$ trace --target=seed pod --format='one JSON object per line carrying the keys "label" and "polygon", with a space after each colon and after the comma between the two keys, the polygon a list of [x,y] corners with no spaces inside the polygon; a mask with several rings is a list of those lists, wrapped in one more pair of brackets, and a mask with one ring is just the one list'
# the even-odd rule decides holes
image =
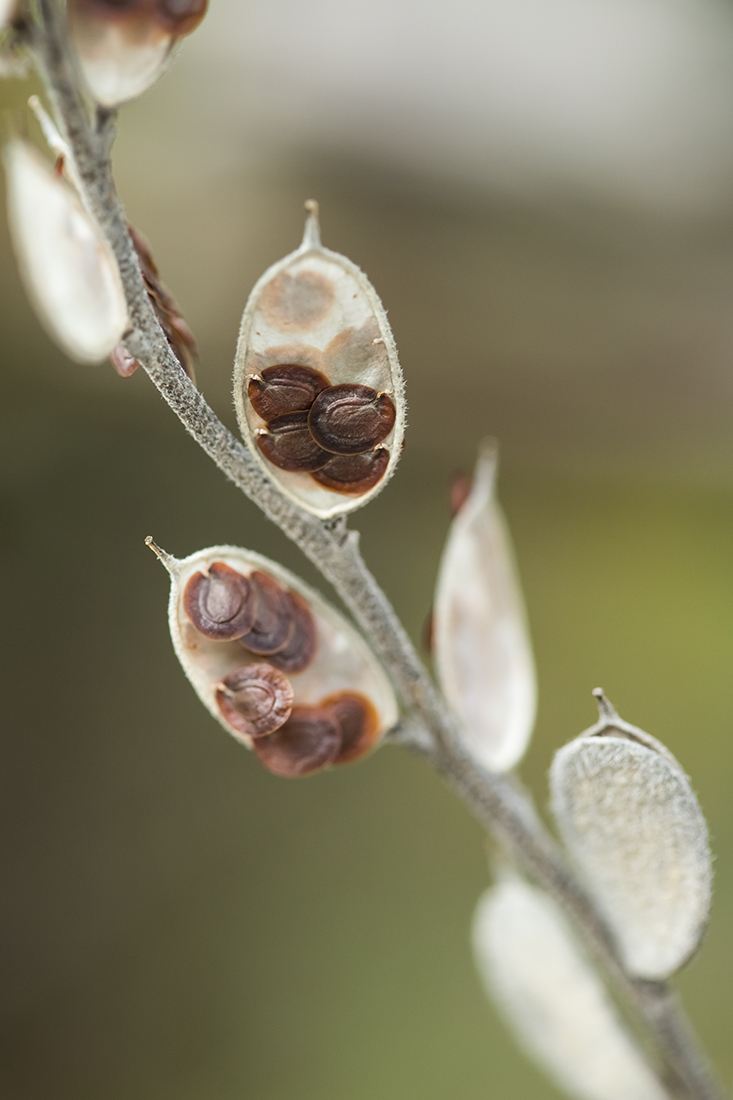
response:
{"label": "seed pod", "polygon": [[478,904],[473,925],[474,957],[488,995],[494,999],[521,1046],[567,1095],[583,1100],[670,1100],[622,1022],[596,973],[584,956],[562,912],[544,892],[512,877],[486,892]]}
{"label": "seed pod", "polygon": [[[234,371],[234,394],[240,428],[253,456],[286,496],[323,519],[360,507],[387,483],[401,452],[405,422],[404,386],[391,331],[382,305],[365,275],[350,260],[321,246],[316,204],[311,202],[302,246],[268,270],[251,293],[243,316]],[[284,417],[307,416],[305,421],[284,421]]]}
{"label": "seed pod", "polygon": [[707,922],[711,895],[711,865],[706,823],[687,777],[670,752],[654,738],[621,720],[599,690],[600,722],[557,752],[550,773],[553,809],[565,844],[579,867],[588,888],[611,929],[626,967],[637,977],[660,981],[681,967],[697,949]]}
{"label": "seed pod", "polygon": [[10,23],[15,13],[17,0],[0,0],[0,32],[2,32]]}
{"label": "seed pod", "polygon": [[8,187],[8,210],[11,236],[25,287],[39,318],[51,337],[71,359],[84,363],[102,362],[120,341],[128,323],[127,307],[117,265],[97,226],[72,189],[30,145],[15,139],[6,146],[5,159]]}
{"label": "seed pod", "polygon": [[[397,704],[388,679],[363,639],[321,596],[283,568],[253,552],[227,546],[208,548],[179,562],[147,540],[171,575],[169,621],[174,648],[188,677],[206,708],[233,736],[255,750],[261,761],[276,774],[299,775],[366,755],[398,720]],[[217,640],[198,629],[205,613],[217,625],[237,600],[231,598],[244,591],[238,580],[232,589],[232,576],[246,581],[255,606],[251,628],[236,640]],[[207,577],[227,581],[223,592],[205,587]],[[268,654],[253,651],[276,645],[281,648]],[[223,610],[212,616],[210,603]]]}
{"label": "seed pod", "polygon": [[536,694],[534,666],[522,597],[506,525],[494,495],[496,452],[492,445],[485,445],[479,455],[472,489],[452,523],[440,567],[435,599],[433,631],[434,655],[439,682],[447,700],[460,721],[464,743],[476,760],[492,771],[503,772],[514,766],[522,758],[534,725]]}

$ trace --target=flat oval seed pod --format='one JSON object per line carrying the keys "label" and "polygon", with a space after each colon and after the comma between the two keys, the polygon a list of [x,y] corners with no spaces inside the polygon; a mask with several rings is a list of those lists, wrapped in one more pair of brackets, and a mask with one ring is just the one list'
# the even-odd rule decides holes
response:
{"label": "flat oval seed pod", "polygon": [[293,636],[296,624],[295,610],[289,593],[279,585],[275,579],[265,572],[254,570],[250,576],[253,592],[255,611],[251,629],[240,638],[240,644],[252,652],[261,655],[268,655],[276,653],[284,648]]}
{"label": "flat oval seed pod", "polygon": [[278,417],[270,421],[266,429],[259,429],[256,438],[257,446],[270,465],[284,471],[303,473],[311,473],[326,465],[332,456],[315,442],[308,426],[308,412],[299,412]]}
{"label": "flat oval seed pod", "polygon": [[335,720],[319,707],[301,706],[294,708],[288,721],[275,732],[254,741],[253,746],[255,752],[265,767],[276,775],[286,778],[298,778],[314,773],[335,762],[341,746],[341,732]]}
{"label": "flat oval seed pod", "polygon": [[[404,387],[392,335],[383,307],[367,278],[350,260],[321,246],[315,204],[309,204],[310,211],[302,246],[268,270],[254,287],[242,319],[234,372],[234,395],[241,432],[257,461],[287,497],[323,519],[359,508],[386,484],[401,453],[405,423]],[[370,408],[369,416],[380,423],[379,431],[373,426],[349,445],[370,453],[376,442],[383,444],[375,459],[368,454],[348,475],[337,465],[330,476],[321,474],[320,466],[311,470],[287,468],[273,460],[279,453],[262,445],[260,431],[273,425],[267,423],[268,409],[257,405],[261,391],[257,382],[269,369],[286,364],[299,365],[326,377],[332,386],[364,387],[376,396],[376,412]],[[316,431],[323,430],[319,419]]]}
{"label": "flat oval seed pod", "polygon": [[379,484],[385,475],[390,462],[389,452],[383,447],[367,454],[348,456],[330,456],[330,460],[321,468],[312,474],[313,479],[333,492],[360,497]]}
{"label": "flat oval seed pod", "polygon": [[335,720],[341,732],[341,747],[335,763],[340,764],[356,760],[370,751],[378,735],[379,721],[377,713],[367,698],[355,692],[343,692],[328,697],[322,701],[321,708]]}
{"label": "flat oval seed pod", "polygon": [[579,1100],[669,1100],[668,1094],[659,1084],[640,1049],[622,1023],[595,970],[590,966],[562,912],[544,892],[512,878],[487,891],[479,902],[474,919],[472,936],[476,963],[488,994],[497,1004],[521,1046],[566,1094]]}
{"label": "flat oval seed pod", "polygon": [[190,577],[183,594],[183,606],[187,616],[199,632],[213,640],[232,640],[242,637],[251,629],[255,621],[256,607],[256,595],[248,579],[222,562],[213,562],[206,572],[197,572]]}
{"label": "flat oval seed pod", "polygon": [[290,716],[293,704],[293,689],[286,676],[268,664],[260,663],[244,666],[225,677],[216,688],[216,697],[219,708],[227,723],[246,737],[255,738],[269,734],[280,727]]}
{"label": "flat oval seed pod", "polygon": [[389,435],[394,425],[396,414],[393,402],[387,394],[379,394],[370,387],[354,384],[341,384],[324,389],[315,399],[308,414],[308,425],[315,442],[326,450],[338,455],[356,455],[371,451]]}
{"label": "flat oval seed pod", "polygon": [[[230,716],[222,711],[217,695],[227,678],[247,667],[264,664],[286,678],[292,686],[294,707],[321,708],[322,701],[346,693],[354,693],[365,698],[377,714],[377,729],[372,742],[375,746],[398,719],[398,710],[394,693],[384,672],[364,640],[349,623],[316,592],[283,567],[253,552],[230,546],[218,546],[200,551],[181,561],[156,548],[151,538],[148,542],[171,575],[169,622],[173,645],[186,674],[206,708],[236,738],[249,746],[252,740]],[[207,575],[214,563],[220,563],[246,578],[253,588],[266,576],[286,594],[296,614],[296,622],[291,641],[278,655],[266,656],[248,653],[239,641],[218,641],[208,638],[197,630],[185,610],[183,596],[192,577],[199,573]],[[341,746],[341,729],[325,710],[323,718],[336,725],[338,736],[337,753]],[[275,667],[275,659],[284,664],[289,652],[289,669]],[[301,609],[308,612],[306,628],[300,620]],[[297,647],[290,649],[296,637],[301,637]]]}
{"label": "flat oval seed pod", "polygon": [[274,666],[290,676],[304,672],[314,659],[317,651],[317,633],[315,620],[306,601],[295,592],[289,592],[288,597],[292,617],[293,629],[287,642],[271,655],[270,661]]}
{"label": "flat oval seed pod", "polygon": [[447,701],[460,721],[464,743],[475,759],[491,771],[502,772],[513,767],[522,758],[534,725],[536,698],[535,672],[527,624],[508,531],[494,494],[496,449],[488,444],[479,455],[472,489],[452,523],[440,567],[435,599],[433,630],[434,656],[439,681]]}
{"label": "flat oval seed pod", "polygon": [[264,369],[261,376],[251,376],[248,386],[248,398],[255,413],[267,423],[277,417],[299,412],[308,412],[319,393],[330,385],[329,380],[319,371],[307,366],[296,364],[278,364]]}
{"label": "flat oval seed pod", "polygon": [[82,363],[102,362],[120,341],[128,325],[127,307],[117,265],[97,226],[72,189],[29,144],[15,140],[7,145],[5,154],[8,188],[8,210],[11,236],[25,286],[39,318],[51,337],[70,358]]}
{"label": "flat oval seed pod", "polygon": [[565,844],[580,869],[588,888],[614,935],[624,963],[632,975],[651,980],[662,980],[681,967],[697,949],[707,922],[711,895],[711,864],[706,823],[688,779],[675,759],[659,742],[619,719],[604,699],[601,722],[557,752],[550,773],[553,809]]}

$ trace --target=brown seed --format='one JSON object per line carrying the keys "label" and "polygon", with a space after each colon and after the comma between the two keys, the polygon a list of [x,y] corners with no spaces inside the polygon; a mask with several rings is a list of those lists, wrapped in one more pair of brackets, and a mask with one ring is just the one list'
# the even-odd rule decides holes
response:
{"label": "brown seed", "polygon": [[160,22],[164,24],[170,32],[178,37],[184,36],[192,32],[199,24],[205,16],[208,5],[208,0],[157,0],[155,7]]}
{"label": "brown seed", "polygon": [[321,702],[320,708],[336,721],[341,731],[341,749],[334,763],[340,764],[355,760],[369,752],[377,739],[380,724],[378,713],[370,701],[360,693],[346,691],[329,696]]}
{"label": "brown seed", "polygon": [[112,21],[120,21],[133,18],[138,19],[147,18],[152,19],[162,26],[168,33],[177,37],[189,34],[197,27],[206,13],[209,0],[70,0],[70,9],[90,13],[100,19]]}
{"label": "brown seed", "polygon": [[255,412],[267,423],[277,417],[298,412],[307,412],[318,394],[330,385],[325,375],[311,367],[294,364],[284,364],[266,367],[259,376],[251,376],[248,387],[248,397]]}
{"label": "brown seed", "polygon": [[267,431],[259,433],[256,438],[258,447],[267,460],[280,469],[293,472],[312,472],[318,470],[328,462],[332,456],[315,442],[308,428],[308,415],[305,411],[275,418],[269,422]]}
{"label": "brown seed", "polygon": [[277,731],[253,741],[253,748],[264,766],[278,776],[292,778],[308,775],[334,762],[341,748],[341,732],[335,719],[318,707],[301,705],[293,707],[290,717]]}
{"label": "brown seed", "polygon": [[239,733],[245,736],[255,738],[269,734],[281,727],[290,715],[293,703],[293,690],[288,678],[265,662],[242,667],[229,674],[216,688],[216,700],[225,721]]}
{"label": "brown seed", "polygon": [[370,451],[386,438],[394,426],[396,415],[395,407],[390,397],[385,393],[378,394],[372,387],[355,384],[341,384],[324,389],[315,399],[308,415],[308,424],[311,434],[318,445],[326,450],[338,455],[355,455]]}
{"label": "brown seed", "polygon": [[353,495],[361,495],[375,486],[384,475],[389,463],[389,453],[384,447],[363,455],[345,456],[335,456],[320,470],[311,472],[311,476],[321,485],[333,491]]}
{"label": "brown seed", "polygon": [[314,617],[306,601],[297,593],[290,591],[288,595],[294,622],[294,630],[287,644],[272,655],[270,660],[275,667],[290,675],[295,675],[304,671],[313,661],[317,648],[317,631]]}
{"label": "brown seed", "polygon": [[185,613],[200,633],[213,640],[224,641],[237,639],[251,629],[255,616],[255,603],[254,594],[248,578],[221,562],[213,562],[208,568],[206,573],[197,572],[187,582],[183,595],[183,605]]}
{"label": "brown seed", "polygon": [[254,616],[251,629],[239,638],[239,642],[249,650],[259,655],[272,655],[283,649],[292,638],[296,628],[296,615],[290,593],[285,590],[268,574],[261,571],[253,571],[249,578],[253,589]]}

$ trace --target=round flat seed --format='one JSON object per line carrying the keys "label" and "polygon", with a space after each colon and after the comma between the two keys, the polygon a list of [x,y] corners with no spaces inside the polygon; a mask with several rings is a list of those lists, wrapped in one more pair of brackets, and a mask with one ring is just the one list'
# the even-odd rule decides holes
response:
{"label": "round flat seed", "polygon": [[257,445],[266,459],[280,469],[292,472],[314,472],[326,464],[332,456],[315,442],[308,428],[308,412],[300,412],[277,417],[269,422],[267,431],[259,433],[256,437]]}
{"label": "round flat seed", "polygon": [[370,451],[386,438],[394,426],[396,415],[395,407],[390,397],[385,393],[380,394],[370,387],[357,384],[342,384],[329,387],[316,396],[308,415],[308,425],[314,439],[319,446],[332,453],[342,455],[354,455]]}
{"label": "round flat seed", "polygon": [[254,411],[268,423],[277,417],[298,412],[307,412],[319,393],[331,385],[324,374],[307,366],[292,364],[284,364],[266,367],[259,376],[252,376],[248,385],[248,396]]}
{"label": "round flat seed", "polygon": [[349,456],[333,456],[329,462],[319,470],[311,472],[311,476],[320,484],[330,490],[352,495],[361,495],[375,486],[385,474],[389,463],[389,453],[384,447],[366,454]]}
{"label": "round flat seed", "polygon": [[272,655],[283,649],[292,638],[296,628],[297,617],[290,593],[285,590],[268,574],[261,571],[253,571],[250,577],[253,593],[254,617],[250,630],[239,638],[240,643],[249,650],[259,655]]}
{"label": "round flat seed", "polygon": [[271,663],[282,672],[293,675],[303,672],[312,662],[316,654],[317,646],[317,634],[314,616],[305,600],[298,594],[292,591],[288,594],[294,625],[294,629],[288,642],[270,657]]}
{"label": "round flat seed", "polygon": [[212,640],[225,641],[237,639],[251,629],[255,618],[255,598],[248,578],[221,562],[213,562],[208,568],[206,573],[196,572],[189,580],[183,593],[183,606],[186,614],[198,631]]}
{"label": "round flat seed", "polygon": [[276,731],[253,742],[253,748],[263,765],[274,774],[282,777],[293,778],[308,775],[334,762],[341,748],[341,733],[337,722],[319,707],[294,706],[287,722]]}
{"label": "round flat seed", "polygon": [[329,696],[320,703],[320,708],[336,721],[341,731],[342,742],[341,749],[335,762],[339,764],[354,760],[366,754],[372,748],[379,732],[379,717],[375,708],[365,696],[359,693],[345,691]]}
{"label": "round flat seed", "polygon": [[269,734],[281,727],[291,714],[293,702],[293,689],[287,677],[266,663],[245,666],[229,674],[216,688],[216,700],[223,717],[238,733],[253,738]]}

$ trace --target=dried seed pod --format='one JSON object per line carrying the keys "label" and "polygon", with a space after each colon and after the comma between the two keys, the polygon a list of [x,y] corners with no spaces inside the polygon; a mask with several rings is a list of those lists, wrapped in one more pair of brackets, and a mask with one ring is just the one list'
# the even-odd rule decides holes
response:
{"label": "dried seed pod", "polygon": [[120,341],[128,323],[128,312],[117,265],[97,226],[72,189],[29,144],[16,140],[6,145],[5,154],[8,188],[8,208],[11,236],[25,286],[39,318],[51,337],[70,358],[83,363],[102,362]]}
{"label": "dried seed pod", "polygon": [[[171,576],[169,620],[174,648],[189,679],[206,708],[235,738],[251,746],[254,734],[245,732],[242,719],[251,720],[246,708],[253,706],[252,699],[236,707],[226,689],[237,694],[237,684],[247,668],[270,668],[276,683],[291,682],[293,714],[280,728],[277,752],[266,745],[257,750],[262,761],[270,750],[273,760],[289,757],[293,775],[312,770],[316,759],[325,761],[319,767],[335,761],[344,744],[349,760],[372,749],[398,719],[397,703],[386,675],[361,636],[320,595],[282,567],[253,552],[229,546],[211,547],[180,561],[163,552],[148,540]],[[249,654],[240,641],[216,641],[198,630],[187,613],[184,597],[193,576],[211,576],[215,564],[245,578],[253,591],[283,592],[295,622],[290,638],[279,652],[271,655]],[[317,711],[329,745],[335,728],[337,747],[319,746],[309,717],[308,728],[286,726],[301,714],[299,708]],[[345,707],[345,695],[364,699],[362,723]],[[256,735],[255,745],[274,734]]]}
{"label": "dried seed pod", "polygon": [[[387,482],[400,455],[404,436],[405,406],[402,377],[390,328],[383,308],[371,284],[353,262],[321,246],[316,204],[311,203],[302,246],[265,272],[253,290],[243,316],[234,371],[234,395],[241,431],[256,460],[287,496],[322,519],[360,507]],[[268,388],[261,385],[270,372],[289,371],[326,379],[330,388],[313,392],[313,400],[302,409],[311,391],[291,395],[300,405],[293,413],[308,412],[316,401],[311,429],[316,445],[353,457],[353,466],[331,459],[328,465],[285,466],[279,461],[280,447],[272,446],[260,432],[274,429],[276,408],[262,399]],[[351,403],[330,404],[334,393],[342,395],[344,386],[351,394]]]}
{"label": "dried seed pod", "polygon": [[248,578],[221,562],[212,562],[205,572],[196,572],[189,578],[183,593],[183,607],[188,617],[199,632],[211,639],[220,641],[237,639],[248,634],[255,622],[257,603],[256,595]]}
{"label": "dried seed pod", "polygon": [[562,912],[545,893],[516,878],[509,878],[486,892],[478,904],[473,925],[474,956],[488,995],[495,1000],[522,1047],[568,1095],[583,1100],[670,1100],[622,1022],[599,978],[584,955]]}
{"label": "dried seed pod", "polygon": [[706,823],[688,779],[674,757],[656,739],[621,720],[599,690],[601,721],[557,752],[550,773],[553,809],[564,841],[615,937],[626,968],[637,977],[660,981],[681,967],[697,949],[707,922],[711,895],[711,865]]}
{"label": "dried seed pod", "polygon": [[270,464],[281,470],[302,473],[313,472],[326,465],[332,456],[316,443],[309,429],[307,412],[298,412],[278,417],[270,421],[267,428],[258,430],[256,437],[257,446]]}
{"label": "dried seed pod", "polygon": [[269,664],[260,663],[247,665],[231,673],[216,686],[216,698],[219,708],[227,723],[246,737],[255,738],[269,734],[283,725],[291,714],[293,703],[293,688],[287,677]]}
{"label": "dried seed pod", "polygon": [[250,575],[256,611],[251,627],[239,640],[250,651],[259,655],[271,655],[283,649],[292,638],[295,630],[296,620],[294,608],[289,592],[282,588],[273,577],[263,571],[255,570]]}
{"label": "dried seed pod", "polygon": [[289,720],[275,732],[252,742],[254,751],[266,768],[276,775],[286,778],[298,778],[314,773],[335,762],[341,746],[341,733],[336,720],[319,707],[298,706],[293,708]]}
{"label": "dried seed pod", "polygon": [[535,672],[523,603],[507,528],[495,497],[496,447],[486,444],[479,454],[472,489],[453,521],[442,558],[435,597],[433,637],[437,675],[446,699],[460,721],[464,743],[475,758],[489,770],[500,772],[510,769],[522,758],[533,729],[536,700]]}
{"label": "dried seed pod", "polygon": [[307,413],[319,393],[330,385],[328,379],[319,371],[307,366],[296,364],[277,364],[264,369],[261,376],[254,376],[250,378],[248,386],[248,398],[255,413],[267,423],[277,417],[295,413]]}

